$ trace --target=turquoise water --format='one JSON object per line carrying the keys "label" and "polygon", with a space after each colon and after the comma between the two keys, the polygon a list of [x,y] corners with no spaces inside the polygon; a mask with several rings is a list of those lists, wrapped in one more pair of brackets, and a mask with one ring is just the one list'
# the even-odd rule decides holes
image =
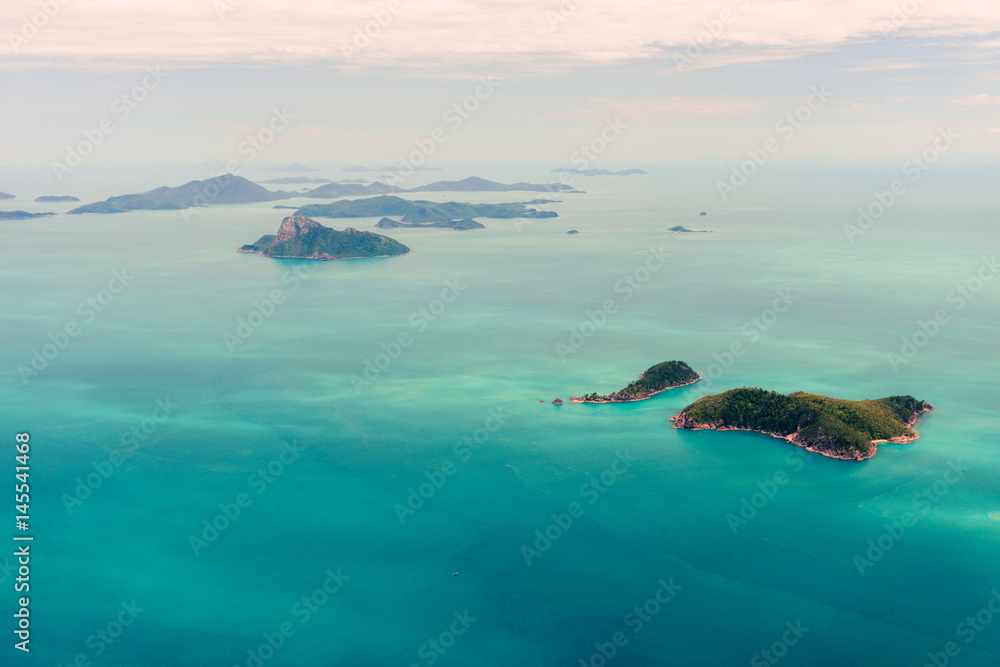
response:
{"label": "turquoise water", "polygon": [[[1000,584],[1000,427],[997,390],[1000,280],[989,280],[958,310],[951,290],[971,279],[997,249],[995,176],[983,170],[932,171],[864,235],[849,243],[842,227],[894,177],[892,170],[770,169],[723,204],[713,185],[727,168],[650,168],[648,177],[574,179],[587,195],[561,195],[555,220],[487,220],[483,231],[396,229],[390,235],[413,248],[407,257],[316,264],[232,253],[233,249],[277,228],[282,214],[266,204],[207,208],[188,223],[175,211],[0,222],[4,298],[0,395],[4,455],[13,474],[13,433],[26,430],[32,436],[32,652],[15,664],[69,665],[81,654],[95,665],[240,665],[286,622],[294,632],[262,665],[597,665],[617,632],[624,638],[608,665],[773,664],[758,654],[768,648],[786,665],[922,664],[952,641],[961,650],[953,665],[994,665],[1000,663],[1000,619],[970,634],[962,619],[980,613]],[[676,431],[666,419],[700,396],[743,385],[860,399],[907,393],[934,404],[912,445],[882,445],[876,458],[860,463],[826,459],[756,434]],[[654,362],[682,358],[712,379],[634,405],[552,405],[554,397],[617,389]],[[71,321],[80,331],[27,386],[16,371]],[[894,369],[888,358],[942,308],[950,318],[911,360]],[[100,294],[123,267],[129,283],[91,318],[77,305]],[[161,183],[149,174],[140,182],[88,185],[85,202]],[[423,197],[478,202],[533,200],[535,193],[451,193]],[[497,180],[546,180],[544,169],[475,170]],[[650,603],[638,633],[634,608],[655,599],[662,581],[677,587],[666,604]],[[252,334],[229,350],[225,337],[259,308]],[[77,488],[113,457],[119,465],[94,488]],[[119,612],[131,601],[144,610],[117,636]],[[4,207],[64,211],[71,205],[40,205],[26,195]],[[615,308],[598,329],[584,324],[609,299]],[[403,333],[411,343],[392,360],[379,354]],[[651,249],[668,256],[659,269],[643,274]],[[240,496],[246,505],[232,521],[217,516]],[[792,296],[785,313],[768,313],[782,289]],[[760,505],[745,523],[732,523],[744,502]],[[8,574],[0,610],[10,614],[14,599]],[[423,483],[423,506],[398,514]],[[673,225],[714,231],[704,235],[669,235]],[[458,281],[454,303],[438,302],[448,281]],[[551,527],[575,502],[583,514]],[[362,385],[367,360],[385,367]],[[203,521],[227,526],[208,541]],[[372,228],[375,219],[323,224]],[[630,294],[619,283],[627,275],[641,285]],[[307,617],[300,600],[320,590]],[[321,586],[339,568],[341,585]],[[279,458],[293,440],[302,452]],[[880,538],[888,550],[865,555]],[[526,562],[523,547],[542,548]],[[548,527],[552,544],[535,541]]]}

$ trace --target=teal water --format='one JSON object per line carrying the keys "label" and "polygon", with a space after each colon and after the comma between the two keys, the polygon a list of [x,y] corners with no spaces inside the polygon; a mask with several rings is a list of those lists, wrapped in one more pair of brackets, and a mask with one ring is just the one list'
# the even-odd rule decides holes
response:
{"label": "teal water", "polygon": [[[0,414],[4,455],[13,476],[13,433],[32,432],[32,653],[26,658],[5,645],[10,664],[69,665],[81,654],[94,665],[239,665],[286,621],[295,631],[263,665],[600,665],[597,646],[625,634],[608,665],[773,664],[758,655],[777,642],[781,665],[922,664],[952,641],[961,649],[952,665],[1000,664],[1000,618],[969,634],[962,620],[983,610],[1000,584],[1000,421],[997,417],[1000,280],[988,280],[959,310],[949,295],[998,250],[996,177],[986,171],[941,169],[927,176],[865,234],[849,244],[842,227],[894,177],[892,170],[770,169],[724,204],[713,185],[727,169],[651,168],[649,177],[575,178],[587,195],[561,195],[555,220],[486,222],[483,231],[391,230],[413,253],[401,258],[321,263],[269,260],[231,250],[277,228],[283,213],[264,205],[211,207],[187,222],[175,211],[0,222],[4,304],[0,327]],[[667,419],[699,396],[743,385],[860,399],[907,393],[934,404],[912,445],[882,445],[876,458],[862,463],[827,460],[762,435],[674,431]],[[714,378],[634,405],[552,405],[553,398],[618,388],[654,362],[679,358]],[[81,330],[27,386],[16,370],[71,321]],[[894,369],[887,358],[942,308],[950,319],[909,362]],[[250,505],[196,555],[190,540],[243,492]],[[66,502],[136,427],[146,440],[131,439],[115,470],[79,503]],[[277,289],[283,301],[231,352],[224,337]],[[528,564],[523,552],[574,501],[585,510]],[[133,278],[91,322],[77,305],[100,292],[121,269]],[[366,385],[351,385],[364,368],[404,332],[412,342]],[[399,506],[443,466],[451,472],[415,512],[398,517]],[[636,631],[634,609],[657,595],[661,579],[680,588]],[[451,193],[424,197],[478,202],[533,200],[535,193]],[[343,586],[306,616],[299,605],[340,568]],[[144,611],[109,644],[97,638],[132,600]],[[616,311],[577,348],[571,337],[607,299]],[[160,183],[149,175],[141,185],[88,185],[85,202]],[[500,180],[545,180],[544,170],[480,170],[476,174]],[[26,194],[3,207],[65,211],[69,205],[34,205]],[[652,249],[669,256],[658,270],[637,274]],[[13,610],[12,575],[2,572],[4,616]],[[785,313],[767,315],[781,289],[795,296]],[[745,523],[731,527],[744,499],[761,505]],[[792,645],[780,645],[788,623],[809,629]],[[279,466],[284,441],[301,443],[301,455]],[[457,638],[446,634],[465,611],[476,620]],[[458,297],[440,310],[445,281],[458,281]],[[671,235],[673,225],[714,230],[707,235]],[[158,399],[176,407],[160,422],[152,420]],[[897,539],[884,526],[915,516]],[[628,296],[618,283],[628,274],[642,284]],[[890,547],[874,561],[865,554],[880,539]],[[738,341],[744,351],[723,369],[727,349]],[[608,473],[620,455],[631,462],[622,475]],[[371,228],[374,220],[321,222]],[[255,470],[280,470],[265,483]]]}

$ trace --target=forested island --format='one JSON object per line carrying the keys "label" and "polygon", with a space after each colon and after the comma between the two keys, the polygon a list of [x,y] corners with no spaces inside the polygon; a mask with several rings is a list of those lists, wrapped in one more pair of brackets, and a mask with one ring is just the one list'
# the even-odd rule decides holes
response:
{"label": "forested island", "polygon": [[276,235],[264,235],[254,243],[242,246],[236,252],[256,253],[275,258],[296,258],[326,260],[393,256],[406,254],[410,251],[408,247],[390,238],[372,232],[362,231],[349,227],[342,231],[331,229],[303,216],[291,216],[284,219]]}
{"label": "forested island", "polygon": [[708,429],[753,431],[784,439],[796,445],[832,458],[861,461],[875,456],[879,442],[908,443],[919,437],[912,429],[923,413],[932,410],[932,406],[911,396],[893,396],[881,399],[857,401],[838,399],[802,392],[785,395],[757,388],[739,388],[715,395],[706,396],[686,407],[672,419],[675,428],[694,430]]}
{"label": "forested island", "polygon": [[699,375],[684,362],[680,361],[667,361],[654,365],[641,374],[640,378],[619,391],[605,395],[600,395],[593,393],[580,397],[572,396],[570,400],[574,403],[595,403],[626,402],[643,400],[668,389],[692,384],[700,379]]}

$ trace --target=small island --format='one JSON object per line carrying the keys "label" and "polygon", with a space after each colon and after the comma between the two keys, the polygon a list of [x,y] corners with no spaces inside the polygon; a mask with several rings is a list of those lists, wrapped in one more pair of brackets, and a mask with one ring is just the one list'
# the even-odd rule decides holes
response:
{"label": "small island", "polygon": [[831,458],[861,461],[875,456],[878,444],[885,442],[899,444],[911,442],[919,437],[912,429],[922,414],[933,409],[931,405],[910,396],[893,396],[881,399],[857,401],[838,399],[802,392],[785,395],[756,388],[739,388],[715,395],[706,396],[686,407],[672,419],[675,428],[698,430],[705,429],[751,431],[769,435]]}
{"label": "small island", "polygon": [[568,231],[565,233],[569,235],[574,235],[579,233],[579,231],[577,230],[573,229]]}
{"label": "small island", "polygon": [[668,389],[689,385],[698,381],[702,378],[683,361],[668,361],[654,365],[641,374],[640,378],[619,391],[606,395],[600,395],[593,393],[580,397],[572,396],[570,400],[574,403],[602,403],[638,401],[647,399]]}
{"label": "small island", "polygon": [[445,228],[462,231],[464,230],[483,229],[486,227],[475,220],[466,218],[461,220],[433,222],[429,223],[421,222],[413,222],[397,221],[387,217],[383,217],[374,227],[381,228],[424,227],[441,228]]}
{"label": "small island", "polygon": [[64,202],[72,202],[81,201],[77,198],[72,196],[40,196],[33,201],[43,203]]}
{"label": "small island", "polygon": [[10,199],[15,198],[15,195],[7,194],[9,193],[0,192],[0,199]]}
{"label": "small island", "polygon": [[675,226],[667,230],[674,233],[710,233],[710,230],[691,230],[686,228],[682,226]]}
{"label": "small island", "polygon": [[20,220],[31,219],[57,215],[53,212],[35,213],[31,213],[21,210],[17,210],[15,211],[0,211],[0,219],[11,220]]}
{"label": "small island", "polygon": [[284,218],[276,235],[265,235],[252,244],[243,245],[237,252],[257,253],[274,258],[291,258],[327,260],[394,256],[407,254],[411,249],[391,238],[349,227],[342,231],[325,227],[305,216],[292,216]]}

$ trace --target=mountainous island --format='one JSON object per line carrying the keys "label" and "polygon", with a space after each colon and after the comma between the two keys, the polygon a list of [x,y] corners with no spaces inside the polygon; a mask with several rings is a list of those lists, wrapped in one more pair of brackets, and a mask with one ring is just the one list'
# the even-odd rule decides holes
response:
{"label": "mountainous island", "polygon": [[162,187],[143,193],[111,197],[104,201],[85,205],[70,210],[69,214],[100,213],[118,213],[136,210],[178,210],[210,204],[252,203],[278,200],[301,195],[297,193],[275,192],[242,177],[229,174],[223,174],[206,180],[195,180],[178,187]]}
{"label": "mountainous island", "polygon": [[394,256],[407,254],[411,249],[391,238],[349,227],[342,231],[326,227],[305,216],[291,216],[283,219],[277,235],[264,235],[254,243],[242,246],[236,252],[256,253],[275,258],[295,258],[325,260]]}
{"label": "mountainous island", "polygon": [[569,173],[590,176],[602,175],[621,176],[648,174],[644,170],[635,168],[618,171],[612,171],[605,169],[589,169],[583,170],[575,168],[555,168],[550,171],[553,173]]}
{"label": "mountainous island", "polygon": [[486,228],[485,226],[475,220],[467,219],[448,221],[442,221],[429,223],[397,221],[384,216],[374,227],[381,228],[423,227],[440,228],[447,228],[461,231]]}
{"label": "mountainous island", "polygon": [[[104,201],[84,205],[70,210],[70,214],[99,213],[118,213],[136,210],[178,210],[211,204],[257,203],[298,197],[331,199],[345,196],[374,195],[409,192],[534,191],[552,191],[579,192],[561,184],[541,184],[519,183],[508,185],[473,177],[457,181],[441,181],[409,190],[379,182],[369,183],[327,183],[306,192],[272,191],[245,178],[227,173],[204,180],[195,180],[178,187],[162,187],[142,193],[111,197]],[[554,212],[549,216],[541,215],[536,217],[555,217]],[[377,213],[371,215],[389,215],[392,213]]]}
{"label": "mountainous island", "polygon": [[33,201],[38,202],[46,203],[58,202],[73,202],[80,201],[79,198],[71,196],[40,196]]}
{"label": "mountainous island", "polygon": [[923,413],[932,410],[932,406],[911,396],[895,396],[873,400],[853,401],[833,398],[802,392],[785,395],[756,388],[740,388],[702,398],[685,408],[672,419],[675,428],[694,430],[707,429],[753,431],[773,436],[829,457],[848,460],[864,460],[875,456],[878,443],[908,443],[919,437],[912,429]]}
{"label": "mountainous island", "polygon": [[13,195],[6,193],[0,192],[0,199],[10,199],[15,198],[15,195]]}
{"label": "mountainous island", "polygon": [[315,217],[340,218],[400,216],[403,223],[445,223],[461,220],[470,220],[477,217],[502,219],[517,218],[551,218],[558,217],[558,213],[551,211],[539,211],[517,203],[473,205],[455,202],[436,203],[428,201],[403,199],[395,196],[386,195],[363,199],[344,200],[327,204],[308,204],[298,209],[296,215]]}
{"label": "mountainous island", "polygon": [[702,378],[683,361],[667,361],[654,365],[641,374],[640,378],[619,391],[606,395],[600,395],[593,393],[579,397],[571,396],[571,402],[576,403],[596,403],[627,402],[643,400],[668,389],[693,384]]}
{"label": "mountainous island", "polygon": [[0,211],[0,219],[13,220],[30,219],[42,217],[53,216],[57,214],[52,212],[38,213],[31,213],[21,210],[17,210],[15,211]]}

